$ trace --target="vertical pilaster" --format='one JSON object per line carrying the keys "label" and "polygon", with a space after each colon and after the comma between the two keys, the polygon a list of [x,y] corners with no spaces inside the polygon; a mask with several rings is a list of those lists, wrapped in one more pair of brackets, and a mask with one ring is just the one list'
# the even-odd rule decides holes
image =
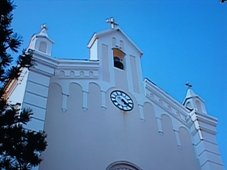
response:
{"label": "vertical pilaster", "polygon": [[106,92],[102,90],[101,91],[101,107],[105,109],[107,108],[106,105]]}
{"label": "vertical pilaster", "polygon": [[143,112],[144,108],[143,110],[143,105],[138,104],[140,105],[138,105],[139,107],[140,119],[143,120],[144,120],[144,110]]}
{"label": "vertical pilaster", "polygon": [[63,97],[62,102],[62,112],[66,112],[68,110],[67,105],[67,103],[69,95],[64,93],[62,93],[62,99]]}
{"label": "vertical pilaster", "polygon": [[163,130],[162,126],[161,117],[156,117],[157,124],[158,128],[158,132],[161,134],[163,134]]}
{"label": "vertical pilaster", "polygon": [[[33,119],[27,124],[27,128],[30,129],[38,131],[43,130],[44,130],[44,123],[46,115],[46,109],[47,104],[48,96],[49,85],[50,79],[49,75],[44,73],[45,72],[40,72],[34,68],[29,71],[29,72],[24,98],[22,105],[23,108],[30,108],[33,110],[34,116],[33,114]],[[53,69],[52,72],[53,74]]]}
{"label": "vertical pilaster", "polygon": [[193,138],[193,142],[201,168],[201,170],[224,170],[224,166],[221,157],[218,146],[216,140],[216,130],[217,120],[214,118],[210,116],[202,114],[197,113],[194,109],[190,114],[190,118],[188,121],[189,125],[191,126],[190,130]]}
{"label": "vertical pilaster", "polygon": [[83,90],[82,94],[83,92],[83,99],[82,108],[83,110],[87,110],[88,108],[88,91],[84,90]]}
{"label": "vertical pilaster", "polygon": [[178,146],[180,147],[181,145],[181,143],[179,135],[179,130],[173,129],[176,139],[177,145]]}

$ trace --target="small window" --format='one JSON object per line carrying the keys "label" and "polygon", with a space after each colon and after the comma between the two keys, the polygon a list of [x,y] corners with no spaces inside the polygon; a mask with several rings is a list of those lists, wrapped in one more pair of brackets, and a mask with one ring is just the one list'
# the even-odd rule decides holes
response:
{"label": "small window", "polygon": [[114,67],[124,70],[124,59],[125,53],[119,49],[117,48],[113,48],[113,53]]}
{"label": "small window", "polygon": [[39,51],[46,53],[47,51],[47,43],[43,41],[40,42]]}
{"label": "small window", "polygon": [[186,108],[191,109],[192,109],[192,106],[190,102],[187,102],[186,104]]}

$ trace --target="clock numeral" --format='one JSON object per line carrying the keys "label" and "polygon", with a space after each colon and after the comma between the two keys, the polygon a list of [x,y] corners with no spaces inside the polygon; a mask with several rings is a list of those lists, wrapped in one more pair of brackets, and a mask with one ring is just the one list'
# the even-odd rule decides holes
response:
{"label": "clock numeral", "polygon": [[118,105],[118,102],[117,101],[113,101],[114,104],[117,105]]}
{"label": "clock numeral", "polygon": [[115,97],[111,97],[111,98],[112,101],[116,101],[116,98]]}

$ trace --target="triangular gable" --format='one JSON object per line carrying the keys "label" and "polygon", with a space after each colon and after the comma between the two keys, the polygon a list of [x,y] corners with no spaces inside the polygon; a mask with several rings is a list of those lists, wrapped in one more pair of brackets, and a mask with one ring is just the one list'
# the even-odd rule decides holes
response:
{"label": "triangular gable", "polygon": [[105,31],[99,32],[94,34],[88,44],[88,48],[92,48],[91,47],[95,41],[99,38],[103,37],[107,35],[109,35],[117,31],[119,31],[128,41],[141,55],[142,57],[143,53],[142,50],[140,50],[136,44],[119,28],[115,28],[117,29],[110,29]]}

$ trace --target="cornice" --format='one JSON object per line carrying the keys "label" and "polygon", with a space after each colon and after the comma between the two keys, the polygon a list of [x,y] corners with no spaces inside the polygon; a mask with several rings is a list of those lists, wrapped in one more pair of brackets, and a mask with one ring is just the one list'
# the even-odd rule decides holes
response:
{"label": "cornice", "polygon": [[144,80],[145,86],[145,94],[148,99],[158,105],[167,112],[174,117],[180,121],[184,124],[187,125],[187,123],[186,121],[189,114],[189,111],[181,104],[167,94],[153,83],[147,79]]}
{"label": "cornice", "polygon": [[33,55],[34,61],[34,66],[30,69],[36,72],[50,76],[54,76],[65,79],[79,78],[80,79],[96,79],[98,78],[100,65],[99,61],[87,60],[64,59],[60,59],[52,58],[49,56],[37,51],[34,51]]}
{"label": "cornice", "polygon": [[54,67],[61,67],[65,66],[67,67],[72,66],[76,66],[80,65],[82,66],[84,65],[89,66],[87,65],[92,66],[99,66],[99,61],[95,60],[86,60],[70,59],[60,59],[54,58],[43,53],[38,51],[33,51],[33,57],[35,61],[48,65]]}

